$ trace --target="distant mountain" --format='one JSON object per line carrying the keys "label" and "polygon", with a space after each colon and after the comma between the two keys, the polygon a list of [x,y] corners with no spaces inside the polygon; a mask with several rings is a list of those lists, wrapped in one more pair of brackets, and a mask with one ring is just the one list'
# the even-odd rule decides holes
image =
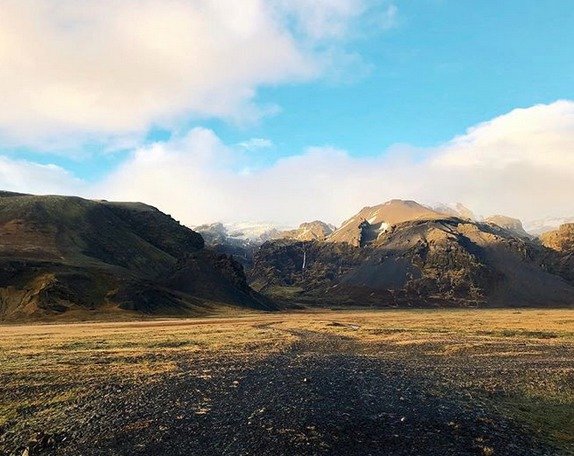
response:
{"label": "distant mountain", "polygon": [[375,240],[386,232],[395,225],[406,221],[419,220],[430,220],[444,218],[444,214],[438,212],[412,201],[397,200],[395,199],[380,205],[364,208],[358,213],[344,222],[341,227],[334,231],[328,238],[328,242],[345,242],[354,246],[363,246]]}
{"label": "distant mountain", "polygon": [[501,215],[494,215],[488,217],[484,219],[485,222],[494,224],[501,227],[506,229],[519,236],[528,238],[533,237],[524,230],[522,223],[519,219]]}
{"label": "distant mountain", "polygon": [[323,241],[335,231],[336,227],[321,221],[314,221],[312,222],[307,222],[303,223],[296,229],[279,232],[272,237],[278,239],[284,238],[285,239],[290,239],[302,241],[310,241],[312,240]]}
{"label": "distant mountain", "polygon": [[[0,319],[42,318],[61,314],[85,316],[109,312],[135,311],[156,314],[188,314],[205,312],[210,306],[235,305],[262,308],[272,307],[267,300],[253,292],[247,285],[241,266],[229,258],[206,250],[201,236],[153,207],[139,203],[121,203],[88,200],[76,197],[27,195],[1,192],[0,200]],[[205,278],[200,284],[197,279],[198,275]],[[183,277],[187,277],[185,287]]]}
{"label": "distant mountain", "polygon": [[526,231],[531,234],[536,236],[546,232],[551,231],[558,229],[561,225],[569,223],[574,223],[574,217],[548,217],[544,218],[526,222],[525,227]]}
{"label": "distant mountain", "polygon": [[279,236],[280,231],[272,224],[264,223],[248,223],[224,224],[220,222],[201,225],[194,227],[194,230],[200,234],[204,239],[207,246],[211,249],[219,253],[229,255],[242,264],[246,268],[251,267],[254,254],[261,244],[268,240]]}
{"label": "distant mountain", "polygon": [[199,225],[194,227],[194,230],[202,235],[208,245],[217,244],[228,243],[236,245],[244,245],[248,244],[259,245],[266,241],[275,237],[283,230],[287,230],[289,228],[282,226],[264,222],[260,223],[241,222],[239,223],[229,223],[215,222],[215,223]]}
{"label": "distant mountain", "polygon": [[198,315],[229,306],[257,309],[276,309],[282,302],[314,305],[425,306],[574,306],[574,224],[567,224],[536,239],[526,233],[519,220],[497,215],[480,222],[461,215],[466,209],[429,208],[414,201],[393,200],[377,206],[364,208],[338,228],[319,221],[303,223],[297,229],[281,230],[269,224],[203,225],[192,230],[147,204],[87,200],[75,197],[28,195],[0,191],[0,321],[57,318],[94,318],[144,314],[161,315]]}
{"label": "distant mountain", "polygon": [[476,220],[480,219],[473,212],[461,203],[460,202],[453,205],[442,204],[438,204],[430,207],[435,211],[446,215],[463,218],[463,219]]}
{"label": "distant mountain", "polygon": [[207,224],[200,225],[193,227],[193,230],[201,235],[207,245],[216,245],[225,243],[230,241],[229,234],[227,229],[220,221],[215,223]]}
{"label": "distant mountain", "polygon": [[570,276],[556,266],[559,257],[557,253],[525,236],[516,235],[517,224],[506,219],[495,219],[501,224],[478,222],[442,214],[412,201],[394,200],[384,204],[363,209],[327,238],[327,242],[313,241],[304,242],[285,239],[264,243],[255,255],[253,268],[249,273],[252,286],[274,298],[317,305],[458,306],[574,306],[574,285]]}
{"label": "distant mountain", "polygon": [[290,227],[269,222],[237,222],[225,224],[225,225],[230,237],[247,241],[257,244],[260,244],[270,239],[279,232],[285,230],[290,229]]}
{"label": "distant mountain", "polygon": [[573,282],[574,282],[574,223],[562,224],[557,230],[544,233],[540,236],[540,240],[543,245],[553,252],[547,255],[546,262],[547,268]]}

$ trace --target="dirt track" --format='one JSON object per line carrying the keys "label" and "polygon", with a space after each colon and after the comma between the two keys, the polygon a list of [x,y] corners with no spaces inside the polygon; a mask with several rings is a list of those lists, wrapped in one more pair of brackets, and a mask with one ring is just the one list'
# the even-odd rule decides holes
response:
{"label": "dirt track", "polygon": [[[436,388],[442,371],[413,361],[362,353],[351,338],[303,330],[292,331],[300,339],[283,352],[239,360],[235,357],[199,358],[182,356],[178,361],[178,372],[167,374],[149,385],[107,384],[94,391],[89,401],[83,401],[71,408],[60,418],[59,426],[63,431],[56,446],[38,454],[93,455],[299,455],[327,454],[342,455],[547,455],[564,454],[537,440],[526,430],[487,410],[465,390],[445,392]],[[21,449],[12,454],[23,454]]]}

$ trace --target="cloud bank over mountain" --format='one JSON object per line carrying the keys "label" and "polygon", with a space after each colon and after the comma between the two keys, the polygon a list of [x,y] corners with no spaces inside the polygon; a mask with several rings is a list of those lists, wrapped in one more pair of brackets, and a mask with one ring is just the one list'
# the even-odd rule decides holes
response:
{"label": "cloud bank over mountain", "polygon": [[[394,197],[409,198],[424,202],[441,201],[453,202],[460,200],[481,214],[502,213],[530,219],[549,214],[574,214],[574,203],[571,197],[574,178],[574,102],[560,101],[552,104],[519,109],[469,129],[463,134],[435,148],[423,150],[410,149],[403,146],[375,158],[354,158],[344,151],[329,147],[314,147],[297,156],[282,159],[270,167],[245,174],[237,173],[222,165],[221,157],[234,157],[233,151],[219,141],[211,131],[195,130],[186,139],[186,145],[166,143],[136,152],[106,183],[106,187],[114,190],[115,197],[128,194],[133,198],[139,196],[183,217],[185,213],[186,221],[227,219],[231,217],[273,220],[292,223],[317,218],[338,223],[351,210],[367,204],[376,204]],[[156,178],[158,174],[166,176],[167,184]],[[184,200],[176,203],[179,198],[187,199],[188,209],[186,213]]]}
{"label": "cloud bank over mountain", "polygon": [[516,110],[468,129],[465,133],[435,148],[423,149],[405,146],[397,146],[382,152],[379,157],[359,158],[335,147],[310,147],[301,154],[280,159],[272,165],[246,172],[244,167],[250,156],[243,146],[226,144],[211,130],[197,127],[182,137],[136,149],[119,167],[96,183],[80,182],[64,170],[56,167],[3,159],[0,186],[10,190],[69,193],[73,188],[78,193],[97,198],[147,201],[190,225],[211,221],[270,220],[295,225],[302,221],[320,218],[337,224],[352,211],[365,205],[373,205],[392,198],[407,198],[429,203],[462,201],[480,215],[501,213],[529,220],[548,215],[573,215],[572,184],[574,180],[574,101],[558,101],[551,104]]}
{"label": "cloud bank over mountain", "polygon": [[[401,21],[401,12],[391,0],[218,0],[58,0],[4,0],[0,20],[0,189],[25,192],[79,194],[87,197],[147,201],[190,225],[214,221],[269,220],[292,225],[319,218],[335,224],[364,205],[374,205],[391,198],[408,198],[427,203],[461,201],[479,214],[505,214],[527,220],[574,215],[571,186],[574,181],[574,101],[564,100],[517,109],[477,125],[434,147],[420,148],[416,144],[381,147],[379,154],[304,141],[293,147],[287,138],[274,136],[274,127],[241,129],[282,107],[273,105],[274,97],[259,96],[263,88],[292,85],[342,76],[339,67],[352,64],[351,78],[362,72],[360,54],[349,44],[375,29],[389,34]],[[389,85],[393,77],[376,36],[365,60],[383,58],[373,66]],[[292,126],[286,131],[293,137],[317,127],[291,115]],[[313,94],[319,85],[297,95],[309,112],[318,106]],[[350,109],[335,116],[343,132],[348,119],[361,114]],[[96,171],[77,175],[71,170],[91,167],[84,157],[92,157]],[[398,54],[407,56],[419,49],[407,45]],[[411,29],[403,33],[402,39],[415,32]],[[359,129],[348,127],[349,137]],[[347,110],[349,97],[341,100]]]}

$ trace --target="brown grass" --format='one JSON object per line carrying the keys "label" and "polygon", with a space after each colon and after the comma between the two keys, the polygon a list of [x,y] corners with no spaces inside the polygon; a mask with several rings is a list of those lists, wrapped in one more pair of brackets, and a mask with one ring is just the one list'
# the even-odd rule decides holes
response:
{"label": "brown grass", "polygon": [[[429,369],[444,369],[444,384],[437,384],[437,391],[461,387],[475,391],[501,413],[527,424],[537,431],[562,444],[574,444],[574,312],[570,310],[400,310],[366,311],[327,311],[240,315],[228,318],[89,323],[0,326],[0,425],[24,419],[28,410],[38,410],[38,414],[59,413],[63,406],[86,396],[97,385],[112,381],[149,382],[162,375],[176,371],[178,360],[208,359],[220,356],[238,356],[263,357],[286,348],[299,339],[302,329],[350,341],[333,349],[352,350],[361,356],[397,357]],[[469,362],[479,367],[482,378],[477,378],[465,370]],[[508,382],[497,373],[501,366],[513,372],[512,382]]]}

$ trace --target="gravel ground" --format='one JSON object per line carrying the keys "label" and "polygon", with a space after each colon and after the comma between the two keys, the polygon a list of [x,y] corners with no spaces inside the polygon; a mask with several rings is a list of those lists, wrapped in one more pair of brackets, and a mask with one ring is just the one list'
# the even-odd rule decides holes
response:
{"label": "gravel ground", "polygon": [[254,353],[252,357],[218,356],[214,358],[180,356],[176,373],[165,374],[145,385],[135,385],[128,382],[98,386],[90,397],[70,406],[50,424],[50,434],[37,434],[27,446],[22,433],[5,433],[0,439],[0,450],[10,455],[34,454],[61,455],[434,455],[491,455],[526,456],[566,454],[541,441],[535,434],[495,413],[465,390],[446,391],[436,386],[443,383],[444,371],[411,359],[366,353],[355,346],[356,342],[344,336],[302,330],[290,332],[300,339],[284,351],[267,356]]}

